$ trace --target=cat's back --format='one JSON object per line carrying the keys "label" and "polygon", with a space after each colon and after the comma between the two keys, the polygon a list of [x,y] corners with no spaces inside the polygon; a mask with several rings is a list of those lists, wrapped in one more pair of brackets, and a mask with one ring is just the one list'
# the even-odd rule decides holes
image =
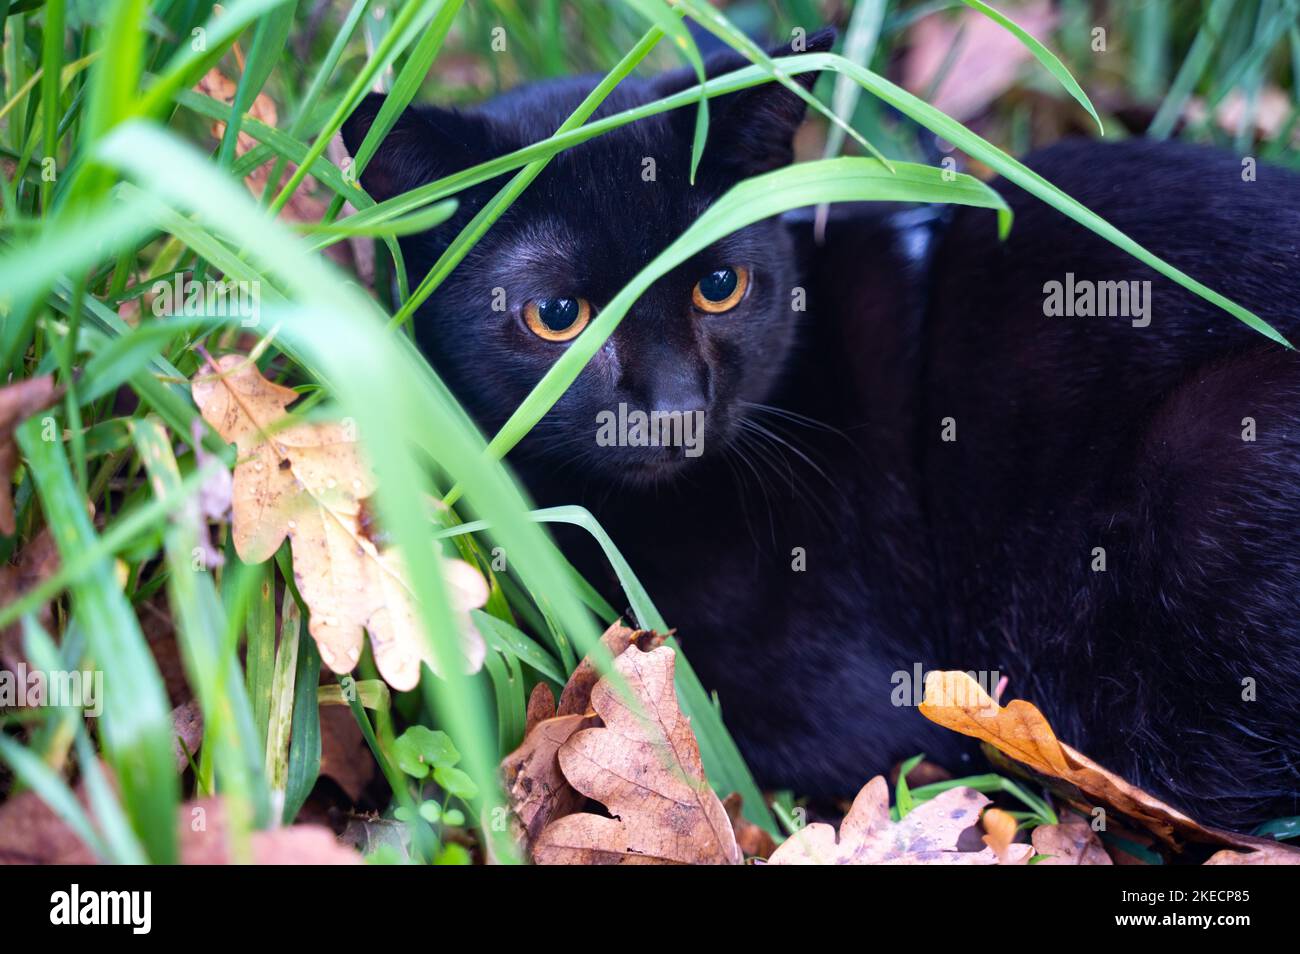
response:
{"label": "cat's back", "polygon": [[[1015,224],[1006,242],[996,241],[992,217],[982,210],[960,210],[937,245],[924,333],[925,415],[955,418],[970,442],[926,448],[961,470],[973,453],[990,458],[982,471],[994,483],[1014,473],[1020,489],[1057,497],[1088,484],[1118,449],[1136,441],[1157,404],[1196,369],[1246,350],[1271,347],[1259,333],[1020,188],[998,179],[994,184],[1015,211]],[[1028,156],[1025,164],[1133,240],[1197,280],[1255,313],[1288,338],[1300,338],[1300,175],[1212,148],[1138,140],[1109,144],[1081,140],[1062,143]],[[1074,475],[1062,472],[1061,460],[1076,459]]]}
{"label": "cat's back", "polygon": [[[938,372],[991,358],[1013,339],[1049,364],[1067,361],[1077,368],[1104,359],[1118,370],[1128,366],[1175,370],[1225,348],[1256,343],[1256,335],[1230,315],[1159,274],[1110,242],[1003,178],[992,183],[1016,213],[1011,235],[1002,244],[993,241],[991,215],[981,210],[959,209],[938,250],[931,313]],[[1026,156],[1024,164],[1132,239],[1197,280],[1249,308],[1287,336],[1300,330],[1300,316],[1293,293],[1300,284],[1300,174],[1216,148],[1140,139],[1111,143],[1070,139]],[[1151,282],[1149,324],[1139,315],[1108,315],[1067,307],[1062,314],[1051,294],[1055,283],[1080,295],[1089,282]]]}

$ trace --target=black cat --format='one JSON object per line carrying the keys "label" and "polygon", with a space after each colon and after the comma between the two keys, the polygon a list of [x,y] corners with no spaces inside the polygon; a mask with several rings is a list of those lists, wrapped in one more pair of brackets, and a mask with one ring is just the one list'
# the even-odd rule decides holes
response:
{"label": "black cat", "polygon": [[[847,795],[898,759],[920,752],[960,773],[971,769],[969,740],[933,726],[913,709],[918,666],[1005,674],[1009,695],[1038,703],[1065,741],[1206,821],[1239,827],[1300,810],[1300,542],[1300,361],[1018,189],[997,183],[1017,215],[1009,241],[998,243],[991,212],[965,209],[945,220],[924,210],[840,207],[817,244],[807,214],[762,222],[722,240],[653,285],[566,394],[509,458],[540,503],[585,503],[615,539],[680,637],[761,783],[807,794]],[[732,184],[789,162],[804,103],[771,83],[715,100],[707,149],[695,186],[687,182],[694,109],[682,109],[626,126],[557,156],[420,311],[416,333],[432,363],[488,433],[496,430],[594,313]],[[1030,157],[1027,164],[1156,253],[1295,336],[1300,328],[1300,176],[1262,165],[1251,182],[1238,158],[1203,148],[1140,142],[1062,144]],[[361,179],[378,200],[548,136],[594,86],[590,77],[525,86],[470,111],[408,109]],[[621,406],[707,422],[697,447],[605,446],[597,432]],[[402,243],[414,282],[503,180],[469,189],[450,223]],[[694,84],[688,71],[621,83],[597,115],[623,110]],[[345,141],[355,151],[381,101],[372,96],[345,127]],[[605,579],[599,555],[564,540],[592,579]],[[711,76],[745,65],[733,53],[709,59]],[[829,48],[826,33],[809,39],[810,51]]]}

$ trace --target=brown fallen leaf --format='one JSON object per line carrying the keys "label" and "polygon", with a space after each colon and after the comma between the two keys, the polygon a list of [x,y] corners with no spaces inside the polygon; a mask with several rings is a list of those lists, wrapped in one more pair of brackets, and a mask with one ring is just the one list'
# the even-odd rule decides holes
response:
{"label": "brown fallen leaf", "polygon": [[576,731],[600,725],[598,718],[584,715],[566,715],[543,720],[527,734],[520,747],[503,760],[501,767],[511,808],[520,825],[519,838],[530,852],[545,827],[553,821],[577,811],[584,805],[585,797],[571,786],[561,769],[558,757],[559,750]]}
{"label": "brown fallen leaf", "polygon": [[[325,211],[325,203],[316,196],[316,181],[308,175],[279,216],[291,222],[318,222]],[[232,106],[238,85],[214,66],[195,86],[196,91]],[[263,91],[258,94],[247,111],[249,117],[273,128],[278,125],[278,112],[275,102]],[[254,196],[260,197],[265,191],[275,160],[268,160],[248,173],[244,180],[247,187]],[[257,140],[242,127],[236,138],[235,153],[241,157],[258,145]],[[226,127],[225,120],[215,119],[210,126],[211,135],[218,140],[224,138]],[[295,164],[286,164],[285,171],[278,185],[282,185],[297,168]]]}
{"label": "brown fallen leaf", "polygon": [[[571,674],[563,690],[558,708],[549,687],[543,682],[534,687],[528,702],[525,737],[521,745],[501,762],[501,770],[514,818],[518,825],[517,837],[530,853],[541,831],[554,820],[579,810],[586,798],[570,785],[560,768],[558,757],[560,747],[578,730],[598,726],[602,723],[589,712],[591,692],[599,678],[599,672],[590,657],[585,657]],[[662,642],[663,637],[648,631],[632,630],[615,621],[602,635],[601,642],[614,658],[634,643],[643,649],[653,648]]]}
{"label": "brown fallen leaf", "polygon": [[[96,864],[97,858],[93,851],[82,842],[68,825],[33,791],[25,791],[0,802],[0,865],[36,864],[45,865],[79,865]],[[84,808],[88,809],[88,799],[78,785],[77,795]]]}
{"label": "brown fallen leaf", "polygon": [[[294,825],[285,827],[253,832],[250,838],[253,864],[261,865],[358,865],[364,862],[356,851],[339,843],[330,830],[318,825]],[[230,843],[225,805],[220,798],[212,797],[195,800],[180,806],[180,863],[187,865],[222,865],[236,863]]]}
{"label": "brown fallen leaf", "polygon": [[[59,564],[59,553],[48,525],[18,551],[14,563],[0,566],[0,606],[12,603],[55,572]],[[23,658],[21,620],[0,629],[0,668],[15,667]],[[38,619],[49,629],[52,616],[47,605],[41,608]],[[7,495],[8,487],[7,481],[0,495]]]}
{"label": "brown fallen leaf", "polygon": [[[410,588],[396,551],[381,551],[359,525],[364,500],[374,491],[375,482],[355,440],[341,423],[302,423],[283,426],[287,406],[297,399],[298,392],[267,380],[250,359],[233,353],[216,361],[215,373],[199,373],[191,382],[193,397],[204,417],[225,440],[236,443],[239,454],[234,473],[232,537],[240,559],[253,565],[271,558],[287,535],[292,549],[295,582],[310,610],[309,630],[326,665],[337,674],[352,671],[361,656],[364,629],[369,631],[378,671],[394,689],[409,690],[418,684],[421,659],[438,671],[421,629]],[[480,572],[461,560],[448,560],[443,563],[448,595],[461,620],[460,636],[467,672],[480,668],[486,648],[467,612],[486,603],[489,589]]]}
{"label": "brown fallen leaf", "polygon": [[347,706],[322,705],[320,710],[321,757],[319,775],[334,780],[353,805],[360,802],[378,772],[378,766],[355,718]]}
{"label": "brown fallen leaf", "polygon": [[576,790],[604,805],[614,818],[580,812],[561,817],[540,832],[533,858],[542,864],[738,864],[743,859],[722,803],[706,783],[696,739],[677,702],[673,682],[675,656],[671,648],[662,646],[646,653],[631,645],[613,664],[633,696],[630,701],[604,677],[592,688],[591,704],[604,726],[577,730],[560,746],[558,759],[563,774]]}
{"label": "brown fallen leaf", "polygon": [[[1207,827],[1128,782],[1057,739],[1046,718],[1033,704],[1017,699],[1003,707],[993,700],[971,676],[958,670],[928,673],[921,713],[939,725],[982,740],[1036,772],[1068,783],[1078,794],[1074,799],[1086,812],[1099,803],[1134,820],[1172,848],[1180,848],[1179,839],[1250,849],[1258,848],[1264,840]],[[1281,846],[1282,850],[1300,855],[1300,850]]]}
{"label": "brown fallen leaf", "polygon": [[[841,823],[838,835],[832,825],[816,822],[794,833],[769,857],[769,865],[802,865],[823,864],[840,865],[901,864],[994,865],[1000,863],[996,852],[987,846],[980,850],[960,850],[958,843],[964,833],[976,825],[989,799],[973,789],[960,786],[918,805],[896,823],[890,819],[888,785],[880,775],[865,784]],[[1015,846],[1028,852],[1028,846]]]}
{"label": "brown fallen leaf", "polygon": [[0,388],[0,533],[11,536],[16,530],[16,526],[11,484],[18,460],[18,450],[14,437],[15,430],[26,419],[57,401],[62,396],[63,388],[55,385],[51,374],[14,382]]}
{"label": "brown fallen leaf", "polygon": [[[574,670],[564,688],[556,712],[557,716],[580,714],[587,711],[592,690],[600,678],[600,671],[589,656],[584,658]],[[634,630],[623,625],[621,621],[616,621],[602,635],[600,640],[614,660],[624,653],[629,646],[634,645],[646,653],[662,644],[666,636],[649,630]]]}
{"label": "brown fallen leaf", "polygon": [[1063,816],[1059,824],[1039,826],[1032,831],[1031,839],[1035,852],[1043,856],[1036,864],[1057,866],[1068,865],[1113,865],[1112,860],[1086,819],[1074,814]]}
{"label": "brown fallen leaf", "polygon": [[202,710],[196,700],[191,700],[174,708],[171,714],[173,729],[173,748],[177,771],[184,772],[189,766],[191,758],[195,758],[202,741],[204,726]]}
{"label": "brown fallen leaf", "polygon": [[[233,104],[237,89],[237,84],[222,73],[219,69],[214,67],[196,83],[196,90],[229,106]],[[260,91],[247,111],[248,115],[271,127],[278,126],[278,113],[274,101],[264,92]],[[241,130],[237,137],[236,154],[242,156],[257,145],[257,141],[251,136]],[[226,128],[226,121],[217,119],[212,121],[210,131],[215,138],[220,139],[224,137]]]}
{"label": "brown fallen leaf", "polygon": [[525,717],[525,737],[541,722],[554,717],[556,713],[556,700],[549,686],[543,682],[539,682],[533,688],[527,701]]}
{"label": "brown fallen leaf", "polygon": [[743,797],[738,793],[732,793],[723,800],[723,804],[733,828],[737,842],[745,857],[767,859],[776,850],[776,843],[768,832],[743,816]]}
{"label": "brown fallen leaf", "polygon": [[1258,843],[1253,850],[1244,852],[1227,849],[1221,850],[1212,855],[1204,864],[1209,865],[1254,865],[1258,864],[1277,865],[1300,865],[1300,851],[1268,839],[1252,839]]}

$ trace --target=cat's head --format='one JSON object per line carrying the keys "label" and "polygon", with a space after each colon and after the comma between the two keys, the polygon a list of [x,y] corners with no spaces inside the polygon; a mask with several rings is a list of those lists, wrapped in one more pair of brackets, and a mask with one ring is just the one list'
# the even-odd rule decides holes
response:
{"label": "cat's head", "polygon": [[[497,429],[574,339],[618,291],[729,188],[743,179],[789,164],[805,104],[774,81],[711,100],[707,143],[694,186],[688,182],[696,111],[693,105],[630,123],[557,155],[450,273],[415,317],[416,338],[431,362],[489,435]],[[765,401],[778,379],[794,340],[796,278],[788,236],[778,220],[765,220],[719,240],[656,282],[640,298],[565,394],[511,456],[551,474],[570,473],[634,482],[659,481],[698,458],[721,455],[748,403]],[[468,111],[418,106],[405,110],[365,168],[360,182],[378,201],[546,138],[558,128],[596,84],[585,76],[521,87]],[[455,237],[510,178],[505,176],[460,193],[456,216],[430,232],[401,240],[411,286],[415,287]],[[596,113],[598,119],[695,85],[695,71],[682,69],[651,79],[626,78]],[[344,140],[355,153],[384,100],[372,95],[344,126]],[[729,50],[705,60],[710,78],[749,64]],[[807,52],[828,50],[835,36],[829,30],[806,38]],[[809,88],[817,74],[808,71],[793,78]]]}

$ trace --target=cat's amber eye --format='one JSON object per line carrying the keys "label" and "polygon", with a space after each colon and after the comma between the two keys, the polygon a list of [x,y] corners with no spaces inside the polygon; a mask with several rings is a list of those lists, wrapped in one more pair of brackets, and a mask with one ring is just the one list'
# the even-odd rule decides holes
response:
{"label": "cat's amber eye", "polygon": [[747,269],[739,266],[719,268],[706,275],[697,282],[692,292],[692,299],[695,306],[701,310],[710,313],[720,313],[732,310],[743,298],[749,286],[749,274]]}
{"label": "cat's amber eye", "polygon": [[545,340],[561,342],[570,340],[578,335],[589,322],[591,315],[591,304],[583,298],[547,298],[528,301],[524,307],[524,318],[530,330]]}

